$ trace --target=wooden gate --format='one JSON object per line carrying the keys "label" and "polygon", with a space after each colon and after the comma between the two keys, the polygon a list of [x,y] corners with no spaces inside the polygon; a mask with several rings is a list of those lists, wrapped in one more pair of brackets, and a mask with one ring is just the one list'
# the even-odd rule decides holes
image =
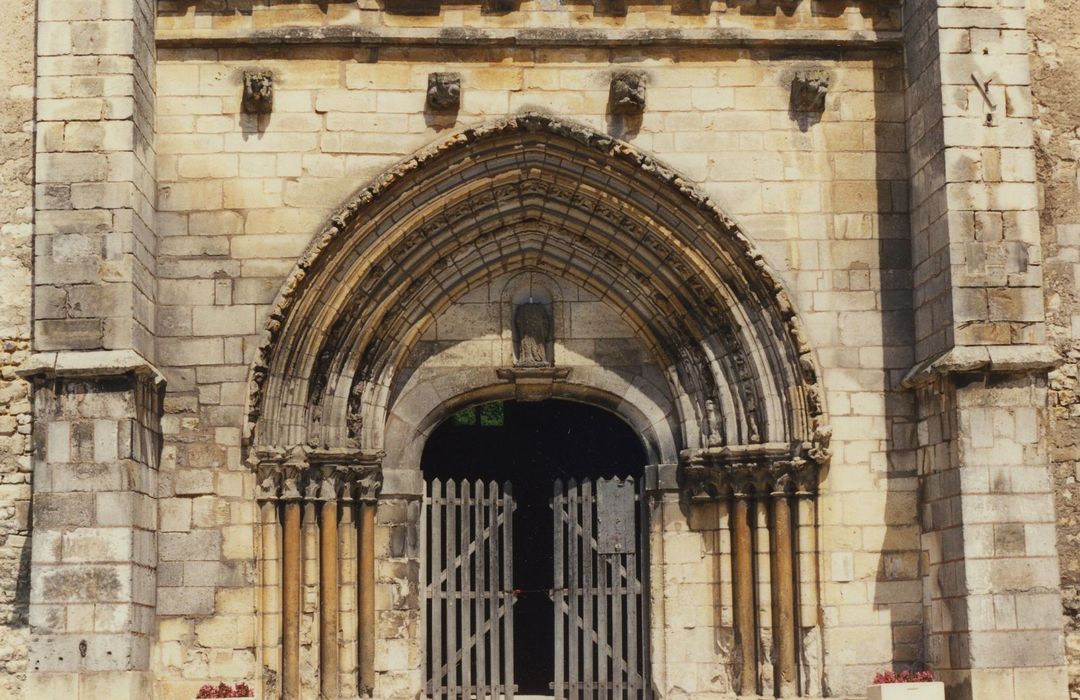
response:
{"label": "wooden gate", "polygon": [[438,700],[445,698],[514,698],[513,656],[512,517],[514,506],[510,482],[504,484],[434,479],[428,482],[425,496],[426,540],[426,618],[427,622],[426,687],[428,697]]}
{"label": "wooden gate", "polygon": [[639,481],[629,478],[555,482],[553,503],[555,528],[554,535],[555,678],[553,686],[555,700],[594,700],[633,699],[648,700],[648,621],[643,570],[649,560],[643,547],[644,513]]}

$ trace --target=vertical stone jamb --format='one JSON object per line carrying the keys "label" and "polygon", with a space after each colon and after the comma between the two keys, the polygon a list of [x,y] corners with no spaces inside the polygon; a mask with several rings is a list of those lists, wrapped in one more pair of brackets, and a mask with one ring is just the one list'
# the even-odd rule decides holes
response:
{"label": "vertical stone jamb", "polygon": [[[906,379],[917,395],[920,478],[922,482],[923,547],[928,563],[925,584],[928,662],[946,683],[950,699],[1039,697],[1054,700],[1067,697],[1059,610],[1051,613],[1060,585],[1043,575],[1058,569],[1056,551],[1040,543],[1052,514],[1045,443],[1045,374],[1055,359],[1046,342],[1029,63],[1025,8],[1009,0],[991,0],[972,6],[926,0],[904,2],[905,63],[908,81],[907,135],[911,188],[916,364]],[[1028,540],[1029,527],[1041,528],[1037,541]]]}
{"label": "vertical stone jamb", "polygon": [[261,585],[260,622],[261,627],[260,644],[262,656],[262,688],[264,697],[275,697],[279,692],[282,675],[282,547],[281,502],[279,498],[281,487],[281,472],[275,468],[260,467],[258,491],[261,540],[259,568]]}
{"label": "vertical stone jamb", "polygon": [[375,643],[377,636],[375,605],[375,536],[377,501],[375,492],[362,492],[359,497],[358,546],[358,650],[360,688],[361,696],[373,697],[375,688]]}
{"label": "vertical stone jamb", "polygon": [[753,529],[753,577],[756,596],[758,679],[761,695],[774,696],[776,675],[775,666],[777,641],[774,632],[774,618],[776,602],[775,574],[771,540],[770,487],[763,479],[757,479],[753,487],[754,495],[751,508]]}
{"label": "vertical stone jamb", "polygon": [[339,592],[340,632],[339,685],[340,693],[346,697],[358,696],[358,605],[357,588],[358,578],[356,504],[353,496],[354,484],[347,474],[341,492],[341,511],[339,527],[339,571],[340,581]]}
{"label": "vertical stone jamb", "polygon": [[319,531],[320,543],[320,676],[322,697],[333,700],[339,698],[339,606],[338,489],[336,467],[324,467],[320,479],[319,501],[320,517]]}
{"label": "vertical stone jamb", "polygon": [[797,615],[799,630],[799,668],[801,692],[805,696],[822,695],[820,669],[821,649],[820,615],[817,514],[816,494],[811,485],[797,482],[795,497],[796,505],[796,548],[795,552],[797,591]]}
{"label": "vertical stone jamb", "polygon": [[284,700],[300,700],[300,628],[302,560],[301,547],[301,495],[298,485],[300,474],[295,469],[285,473],[281,499],[284,503],[283,529],[282,566],[282,690]]}

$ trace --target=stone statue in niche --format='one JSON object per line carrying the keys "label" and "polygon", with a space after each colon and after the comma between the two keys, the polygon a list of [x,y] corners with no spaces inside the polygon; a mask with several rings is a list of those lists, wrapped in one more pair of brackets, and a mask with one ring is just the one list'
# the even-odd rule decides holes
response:
{"label": "stone statue in niche", "polygon": [[548,367],[553,365],[548,349],[553,339],[553,324],[547,304],[530,302],[517,305],[513,319],[513,327],[516,344],[516,365],[520,367]]}

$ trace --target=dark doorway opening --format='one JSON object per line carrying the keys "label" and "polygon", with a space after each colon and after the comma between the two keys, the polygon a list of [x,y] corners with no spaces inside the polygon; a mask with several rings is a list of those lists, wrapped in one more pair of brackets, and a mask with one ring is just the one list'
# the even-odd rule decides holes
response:
{"label": "dark doorway opening", "polygon": [[498,402],[468,408],[448,418],[434,430],[425,447],[421,464],[426,479],[511,482],[517,508],[513,517],[513,587],[518,592],[514,612],[514,680],[521,695],[551,695],[555,669],[554,607],[550,594],[554,569],[552,496],[555,480],[640,477],[647,459],[640,437],[621,418],[599,408],[569,401],[551,400],[536,403]]}

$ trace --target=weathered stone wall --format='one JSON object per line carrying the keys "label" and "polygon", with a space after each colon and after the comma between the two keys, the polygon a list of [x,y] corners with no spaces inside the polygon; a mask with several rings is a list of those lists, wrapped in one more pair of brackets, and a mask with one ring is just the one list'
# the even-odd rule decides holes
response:
{"label": "weathered stone wall", "polygon": [[1033,3],[1029,27],[1033,43],[1032,62],[1039,178],[1042,188],[1042,238],[1045,261],[1045,291],[1049,340],[1066,362],[1050,376],[1051,423],[1049,436],[1057,497],[1058,539],[1062,573],[1071,692],[1073,698],[1080,698],[1080,286],[1080,152],[1080,2],[1072,0]]}
{"label": "weathered stone wall", "polygon": [[17,697],[24,681],[27,648],[30,560],[29,531],[30,467],[30,407],[27,384],[13,374],[29,351],[31,298],[30,279],[33,189],[34,2],[5,2],[0,9],[0,20],[7,29],[4,42],[0,45],[0,63],[5,67],[0,76],[0,300],[0,412],[0,696]]}
{"label": "weathered stone wall", "polygon": [[[179,697],[206,678],[243,679],[256,672],[250,654],[235,654],[233,666],[213,662],[235,646],[250,650],[254,555],[254,483],[241,460],[239,439],[247,371],[270,305],[283,279],[313,235],[349,193],[403,157],[459,129],[532,108],[627,138],[705,189],[739,221],[787,283],[823,367],[836,454],[821,498],[825,689],[834,694],[861,693],[875,669],[921,661],[921,592],[916,515],[911,400],[895,388],[912,361],[902,66],[896,51],[811,51],[793,60],[782,52],[731,48],[651,49],[616,45],[603,48],[437,48],[433,47],[171,48],[159,51],[158,102],[159,254],[158,360],[169,381],[162,480],[163,543],[159,576],[159,689]],[[644,70],[648,84],[646,113],[632,128],[610,120],[606,109],[612,66]],[[804,67],[822,67],[832,75],[825,111],[818,124],[790,114],[790,78]],[[708,660],[692,656],[670,660],[672,693],[692,698],[723,690],[726,680],[701,673]],[[255,67],[274,72],[274,112],[262,117],[240,114],[240,73]],[[428,73],[449,70],[462,74],[462,108],[456,115],[434,114],[424,109]],[[708,567],[718,554],[713,533],[691,530],[674,502],[668,511],[675,539],[696,558],[691,567]],[[710,637],[713,627],[682,616],[671,637]],[[211,630],[219,626],[244,632],[226,643]]]}

